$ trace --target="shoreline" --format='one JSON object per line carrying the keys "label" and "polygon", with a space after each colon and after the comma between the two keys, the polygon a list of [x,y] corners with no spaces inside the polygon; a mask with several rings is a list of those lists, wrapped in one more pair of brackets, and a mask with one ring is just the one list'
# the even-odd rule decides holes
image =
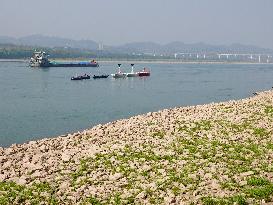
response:
{"label": "shoreline", "polygon": [[[168,64],[232,64],[245,65],[243,64],[250,65],[273,65],[273,62],[268,63],[264,62],[245,62],[227,61],[189,61],[169,60],[145,60],[135,59],[129,60],[131,59],[126,60],[122,59],[120,60],[116,59],[110,60],[101,60],[97,59],[98,63],[138,63],[145,64],[143,63]],[[91,59],[82,59],[72,58],[62,59],[64,58],[58,59],[52,59],[52,61],[62,61],[60,62],[69,61],[73,61],[77,62],[84,61],[88,61]],[[28,62],[28,59],[0,59],[0,62]]]}
{"label": "shoreline", "polygon": [[273,65],[273,63],[269,63],[249,62],[239,62],[233,61],[235,62],[221,61],[181,61],[169,60],[171,61],[165,60],[167,61],[161,60],[124,60],[98,60],[99,63],[136,63],[146,63],[171,64],[240,64],[238,65],[243,64],[241,65],[245,64],[249,65],[250,64],[257,65],[261,64],[262,65]]}
{"label": "shoreline", "polygon": [[[273,202],[273,90],[258,92],[253,96],[245,99],[200,105],[165,109],[111,122],[78,132],[53,138],[47,138],[22,144],[15,144],[7,148],[0,148],[0,180],[5,188],[0,192],[0,196],[12,203],[16,204],[16,200],[9,197],[8,192],[15,191],[18,195],[35,190],[33,197],[25,196],[23,202],[30,202],[34,199],[44,201],[54,200],[71,204],[80,203],[90,203],[96,201],[102,204],[109,204],[118,199],[121,203],[133,202],[142,204],[146,203],[164,204],[184,202],[188,204],[192,203],[203,204],[226,202],[226,203],[244,201],[248,203],[269,202]],[[262,195],[252,195],[256,190],[265,190]],[[42,185],[46,187],[41,193],[36,190]],[[256,180],[264,181],[262,185],[254,181]],[[11,181],[16,183],[11,185]]]}

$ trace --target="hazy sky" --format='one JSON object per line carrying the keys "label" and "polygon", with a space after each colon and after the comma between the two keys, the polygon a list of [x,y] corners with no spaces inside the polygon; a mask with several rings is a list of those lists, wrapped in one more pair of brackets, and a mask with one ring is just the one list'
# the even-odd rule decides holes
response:
{"label": "hazy sky", "polygon": [[77,39],[88,39],[102,42],[106,44],[115,45],[129,42],[146,41],[152,41],[160,43],[167,43],[173,41],[182,41],[186,43],[203,42],[214,44],[224,44],[239,43],[256,45],[269,48],[273,48],[273,0],[42,0],[0,0],[0,35],[19,37],[32,34],[39,34]]}

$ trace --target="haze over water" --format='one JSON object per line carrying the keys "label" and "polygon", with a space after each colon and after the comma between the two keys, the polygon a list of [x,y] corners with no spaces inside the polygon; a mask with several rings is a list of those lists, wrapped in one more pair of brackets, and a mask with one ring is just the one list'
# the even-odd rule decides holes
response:
{"label": "haze over water", "polygon": [[[99,68],[62,68],[32,69],[28,67],[26,63],[0,62],[0,91],[1,95],[0,106],[0,146],[8,146],[14,143],[22,143],[26,141],[65,134],[88,128],[100,123],[108,122],[152,111],[178,106],[192,105],[223,101],[251,96],[254,91],[267,90],[272,87],[273,68],[272,64],[257,65],[251,64],[159,64],[154,63],[144,64],[136,64],[135,70],[139,70],[145,67],[151,68],[152,73],[150,77],[142,78],[113,79],[110,77],[106,79],[75,81],[70,80],[71,76],[84,73],[91,74],[113,73],[116,67],[115,63],[101,63]],[[123,71],[130,72],[130,64],[122,64]]]}

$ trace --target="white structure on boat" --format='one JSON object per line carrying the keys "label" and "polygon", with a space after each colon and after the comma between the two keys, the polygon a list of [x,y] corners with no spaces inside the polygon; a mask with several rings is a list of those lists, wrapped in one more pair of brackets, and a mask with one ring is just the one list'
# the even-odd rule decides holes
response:
{"label": "white structure on boat", "polygon": [[134,64],[131,64],[131,72],[129,73],[127,73],[127,77],[138,77],[139,75],[139,74],[134,72]]}
{"label": "white structure on boat", "polygon": [[46,52],[40,51],[35,51],[33,54],[33,55],[30,60],[29,65],[32,67],[40,67],[42,65],[47,65],[49,64],[48,55]]}
{"label": "white structure on boat", "polygon": [[126,77],[126,73],[122,73],[120,68],[121,64],[118,64],[118,68],[116,73],[110,75],[114,78],[122,78]]}

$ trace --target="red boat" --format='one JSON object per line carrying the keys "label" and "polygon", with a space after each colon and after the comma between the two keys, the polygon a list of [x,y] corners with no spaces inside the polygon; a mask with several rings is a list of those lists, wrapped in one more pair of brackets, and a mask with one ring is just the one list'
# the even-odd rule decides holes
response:
{"label": "red boat", "polygon": [[146,68],[145,68],[141,71],[136,73],[141,77],[144,76],[150,76],[150,71]]}

